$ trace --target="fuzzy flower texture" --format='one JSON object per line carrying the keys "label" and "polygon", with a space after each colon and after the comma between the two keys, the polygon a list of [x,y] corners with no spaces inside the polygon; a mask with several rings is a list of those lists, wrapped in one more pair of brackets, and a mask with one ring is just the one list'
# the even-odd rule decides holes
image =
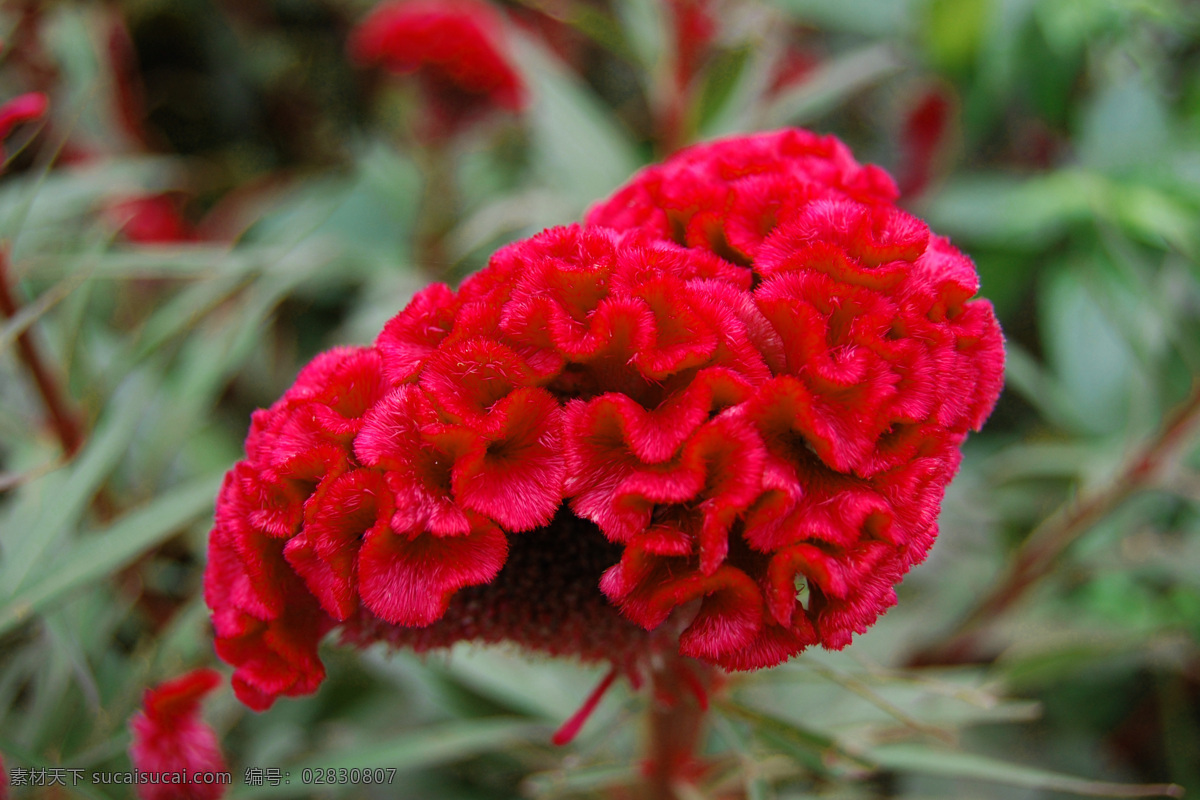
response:
{"label": "fuzzy flower texture", "polygon": [[731,671],[773,667],[812,645],[841,649],[895,602],[894,586],[934,543],[942,493],[958,467],[960,443],[990,413],[1002,384],[1002,337],[989,302],[971,299],[979,285],[971,260],[896,206],[896,186],[882,169],[859,165],[840,141],[797,129],[698,145],[638,174],[578,225],[552,229],[502,249],[457,291],[433,284],[388,323],[372,347],[340,347],[316,358],[275,405],[254,413],[245,458],[228,474],[218,501],[205,586],[221,657],[235,666],[235,692],[253,709],[315,690],[324,676],[317,643],[334,627],[355,646],[379,641],[423,651],[464,641],[513,643],[528,650],[610,664],[635,681],[650,654],[673,651]]}

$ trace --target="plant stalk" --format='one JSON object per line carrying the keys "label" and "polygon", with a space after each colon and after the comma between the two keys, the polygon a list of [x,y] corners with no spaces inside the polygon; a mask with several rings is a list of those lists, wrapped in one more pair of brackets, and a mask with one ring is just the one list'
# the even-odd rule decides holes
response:
{"label": "plant stalk", "polygon": [[708,696],[714,687],[717,676],[713,668],[700,662],[672,655],[653,668],[650,678],[651,704],[648,717],[647,738],[647,756],[642,766],[643,781],[641,796],[644,800],[686,800],[679,787],[692,783],[704,767],[697,757],[697,750],[702,741],[708,707]]}
{"label": "plant stalk", "polygon": [[1008,569],[985,596],[948,636],[918,652],[909,662],[914,666],[971,663],[986,658],[982,651],[985,634],[992,623],[1012,608],[1041,580],[1052,572],[1058,559],[1073,542],[1129,497],[1153,484],[1168,467],[1175,463],[1181,451],[1200,426],[1200,379],[1196,379],[1188,396],[1172,413],[1160,431],[1128,461],[1125,467],[1104,487],[1088,496],[1075,498],[1065,503],[1036,527],[1018,549]]}
{"label": "plant stalk", "polygon": [[[74,457],[84,442],[84,430],[79,416],[72,408],[63,386],[31,334],[31,330],[25,330],[16,337],[17,356],[32,376],[52,426],[67,458]],[[9,261],[6,248],[0,247],[0,312],[6,320],[14,318],[19,312],[21,307],[9,285],[8,272]]]}

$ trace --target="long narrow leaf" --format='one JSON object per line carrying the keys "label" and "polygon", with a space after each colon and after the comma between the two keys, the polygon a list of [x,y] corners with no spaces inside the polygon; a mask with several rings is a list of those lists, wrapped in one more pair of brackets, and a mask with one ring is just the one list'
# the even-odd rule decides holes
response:
{"label": "long narrow leaf", "polygon": [[63,558],[0,605],[0,635],[9,631],[31,616],[51,606],[66,595],[101,579],[124,566],[177,531],[180,527],[193,521],[210,508],[219,485],[218,476],[207,476],[163,494],[152,502],[120,519],[105,531],[86,537]]}
{"label": "long narrow leaf", "polygon": [[105,479],[126,454],[150,397],[150,379],[144,374],[127,381],[111,400],[103,417],[78,457],[66,471],[46,476],[42,482],[27,489],[40,494],[35,500],[42,505],[28,530],[22,531],[8,530],[1,535],[6,551],[0,574],[3,579],[1,586],[11,592],[19,590],[32,574],[36,573],[46,554],[59,543],[65,532],[76,525]]}
{"label": "long narrow leaf", "polygon": [[901,771],[985,781],[1022,787],[1100,797],[1182,797],[1183,788],[1174,784],[1122,784],[1090,780],[1038,768],[1025,766],[979,755],[913,744],[897,744],[878,747],[870,751],[869,757],[881,767]]}
{"label": "long narrow leaf", "polygon": [[254,786],[244,786],[229,794],[229,800],[302,794],[304,790],[303,777],[306,770],[348,769],[393,770],[397,773],[459,760],[484,752],[513,746],[539,734],[548,737],[546,727],[523,719],[513,718],[456,721],[409,732],[371,746],[357,746],[303,762],[285,769],[285,778],[290,784]]}

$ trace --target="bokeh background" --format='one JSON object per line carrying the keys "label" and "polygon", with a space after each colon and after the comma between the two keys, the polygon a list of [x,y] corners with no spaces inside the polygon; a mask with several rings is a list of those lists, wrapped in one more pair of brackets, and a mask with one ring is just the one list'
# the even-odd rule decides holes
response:
{"label": "bokeh background", "polygon": [[[347,56],[347,37],[373,4],[356,0],[5,0],[0,6],[0,103],[32,91],[46,94],[47,112],[9,132],[0,182],[0,248],[12,303],[0,321],[0,750],[6,766],[128,770],[129,719],[147,686],[215,660],[201,589],[206,537],[220,475],[239,457],[251,410],[271,404],[313,354],[338,343],[367,343],[416,290],[435,279],[457,283],[504,243],[573,220],[638,168],[693,140],[796,124],[835,134],[898,178],[906,207],[973,256],[1007,333],[1008,385],[986,430],[969,439],[961,472],[945,499],[939,543],[899,588],[900,604],[843,653],[812,652],[776,669],[733,679],[713,717],[705,749],[715,766],[696,798],[1035,798],[1200,793],[1200,263],[1200,6],[1176,0],[495,0],[507,54],[528,92],[522,109],[486,112],[432,134],[428,94],[417,82]],[[644,699],[622,686],[608,697],[573,746],[554,749],[548,739],[602,675],[595,669],[467,646],[441,657],[326,647],[330,678],[317,694],[251,714],[224,687],[205,708],[235,776],[229,797],[612,798],[637,772]],[[398,767],[394,786],[312,790],[244,784],[246,768]],[[124,797],[125,788],[81,785],[69,790],[13,788],[16,797]]]}

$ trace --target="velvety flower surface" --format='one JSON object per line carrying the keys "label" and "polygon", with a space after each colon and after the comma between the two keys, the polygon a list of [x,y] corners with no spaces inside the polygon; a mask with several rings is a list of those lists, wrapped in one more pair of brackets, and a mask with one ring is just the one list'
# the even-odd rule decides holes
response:
{"label": "velvety flower surface", "polygon": [[[224,794],[225,786],[218,783],[195,782],[194,777],[197,772],[225,772],[226,768],[215,733],[200,717],[200,704],[204,697],[220,684],[220,674],[210,669],[198,669],[144,692],[143,710],[131,719],[132,741],[129,752],[134,767],[154,780],[138,783],[137,792],[141,800],[214,800]],[[172,780],[186,770],[190,782],[177,783]]]}
{"label": "velvety flower surface", "polygon": [[970,260],[894,205],[895,186],[882,170],[858,165],[836,139],[793,130],[697,146],[637,175],[579,226],[556,228],[505,248],[456,292],[437,284],[418,294],[369,347],[335,349],[315,359],[277,403],[253,416],[246,458],[228,474],[218,502],[206,584],[220,655],[236,667],[234,687],[247,704],[263,709],[279,695],[312,692],[323,678],[317,643],[333,627],[358,645],[381,640],[423,651],[463,641],[511,641],[530,650],[607,662],[636,678],[639,660],[664,648],[734,671],[774,666],[813,644],[840,649],[896,601],[893,587],[933,543],[942,491],[958,467],[960,442],[988,415],[1001,387],[1003,342],[989,303],[973,299],[978,280]]}
{"label": "velvety flower surface", "polygon": [[493,108],[519,112],[527,102],[524,85],[509,59],[503,35],[503,24],[496,12],[484,3],[473,0],[400,0],[379,5],[354,30],[349,45],[351,57],[362,65],[379,65],[399,74],[415,74],[422,87],[432,115],[433,133],[453,132]]}

